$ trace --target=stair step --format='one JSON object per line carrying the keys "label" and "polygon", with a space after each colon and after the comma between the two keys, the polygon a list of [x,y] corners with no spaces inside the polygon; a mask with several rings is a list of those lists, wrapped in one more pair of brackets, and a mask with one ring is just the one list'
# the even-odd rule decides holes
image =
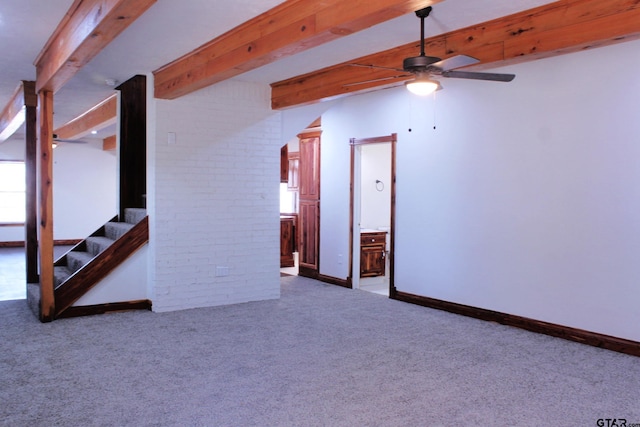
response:
{"label": "stair step", "polygon": [[54,288],[58,288],[62,283],[67,280],[67,278],[73,273],[65,266],[54,266]]}
{"label": "stair step", "polygon": [[93,236],[87,238],[86,241],[87,252],[95,256],[102,252],[114,242],[114,240],[110,238],[103,236]]}
{"label": "stair step", "polygon": [[145,208],[125,208],[125,223],[136,224],[146,217],[147,213]]}
{"label": "stair step", "polygon": [[135,225],[124,222],[109,222],[105,224],[105,236],[113,240],[116,240],[123,235]]}
{"label": "stair step", "polygon": [[67,254],[67,267],[71,272],[75,272],[81,268],[91,260],[95,256],[87,252],[77,251],[72,251]]}

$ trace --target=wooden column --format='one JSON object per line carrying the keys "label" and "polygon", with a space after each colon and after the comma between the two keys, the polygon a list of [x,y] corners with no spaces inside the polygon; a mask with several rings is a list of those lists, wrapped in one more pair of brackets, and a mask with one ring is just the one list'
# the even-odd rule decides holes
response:
{"label": "wooden column", "polygon": [[116,88],[121,93],[120,102],[120,136],[119,159],[120,167],[119,208],[120,216],[124,217],[124,208],[146,208],[146,76],[136,75]]}
{"label": "wooden column", "polygon": [[26,283],[38,283],[39,279],[38,272],[38,237],[37,214],[37,102],[37,96],[35,92],[35,82],[28,82],[23,82],[25,103],[25,193],[26,203],[25,210],[26,214],[25,225],[25,246],[26,268]]}
{"label": "wooden column", "polygon": [[39,211],[40,237],[39,241],[40,269],[40,320],[46,322],[54,320],[55,308],[54,291],[53,256],[53,178],[52,168],[53,102],[53,92],[47,91],[40,91],[38,95],[39,100],[38,105],[39,130],[40,134],[39,147],[39,166],[40,202]]}

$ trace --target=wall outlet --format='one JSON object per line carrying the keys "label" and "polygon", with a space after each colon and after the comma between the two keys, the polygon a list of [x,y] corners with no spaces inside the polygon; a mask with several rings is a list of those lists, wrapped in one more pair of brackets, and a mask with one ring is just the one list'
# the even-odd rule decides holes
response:
{"label": "wall outlet", "polygon": [[228,276],[229,274],[229,267],[227,266],[216,266],[215,272],[215,276],[217,277],[221,277]]}

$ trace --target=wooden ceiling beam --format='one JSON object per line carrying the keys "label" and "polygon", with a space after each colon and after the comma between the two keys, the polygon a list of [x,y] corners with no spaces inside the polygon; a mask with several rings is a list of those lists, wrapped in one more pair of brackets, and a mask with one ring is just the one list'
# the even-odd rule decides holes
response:
{"label": "wooden ceiling beam", "polygon": [[117,146],[117,139],[116,135],[112,135],[103,139],[103,148],[101,148],[105,151],[112,151],[116,150]]}
{"label": "wooden ceiling beam", "polygon": [[443,0],[287,0],[270,10],[239,26],[201,46],[188,54],[154,71],[155,89],[155,97],[162,99],[174,99],[210,85],[338,38],[439,2]]}
{"label": "wooden ceiling beam", "polygon": [[54,134],[61,139],[77,139],[87,134],[93,130],[99,130],[116,122],[117,114],[117,93],[113,95],[101,102],[84,113],[68,122],[62,126],[54,130]]}
{"label": "wooden ceiling beam", "polygon": [[[426,40],[427,55],[445,58],[461,54],[469,55],[481,60],[478,64],[465,69],[481,70],[553,56],[640,38],[640,3],[636,0],[562,0],[546,5],[462,29],[432,37]],[[419,55],[419,41],[356,59],[272,84],[272,108],[282,109],[400,85],[411,77],[402,72],[357,66],[352,64],[400,67],[404,58]]]}
{"label": "wooden ceiling beam", "polygon": [[55,93],[85,65],[126,28],[147,10],[157,0],[75,0],[35,61],[37,75],[36,82],[36,91],[46,90]]}
{"label": "wooden ceiling beam", "polygon": [[25,107],[37,107],[37,96],[35,90],[35,82],[31,81],[22,81],[15,90],[11,98],[0,114],[0,142],[5,141],[15,133],[25,121]]}

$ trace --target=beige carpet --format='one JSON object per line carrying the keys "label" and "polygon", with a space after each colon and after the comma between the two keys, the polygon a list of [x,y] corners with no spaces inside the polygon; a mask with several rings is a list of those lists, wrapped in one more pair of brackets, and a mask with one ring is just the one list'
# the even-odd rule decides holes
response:
{"label": "beige carpet", "polygon": [[166,313],[134,312],[61,320],[40,325],[22,301],[0,301],[0,425],[17,426],[595,426],[600,418],[626,418],[628,423],[640,423],[640,359],[634,357],[391,300],[380,295],[347,289],[293,276],[282,278],[282,298],[278,300]]}

